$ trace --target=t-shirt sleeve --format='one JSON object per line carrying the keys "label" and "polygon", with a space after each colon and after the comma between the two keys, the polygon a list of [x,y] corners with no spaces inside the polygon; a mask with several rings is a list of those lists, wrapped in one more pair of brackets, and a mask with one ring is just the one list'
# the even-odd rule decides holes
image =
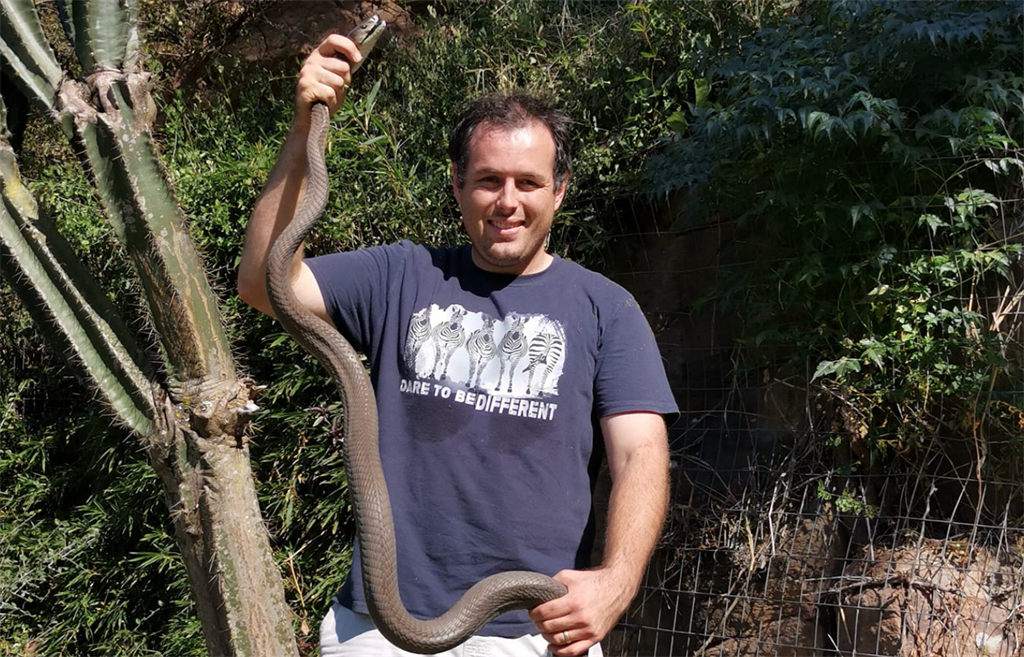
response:
{"label": "t-shirt sleeve", "polygon": [[385,315],[388,286],[406,244],[373,247],[309,258],[305,262],[312,272],[319,286],[327,312],[339,330],[357,351],[369,354],[375,350],[375,337],[380,335],[379,324]]}
{"label": "t-shirt sleeve", "polygon": [[637,411],[654,412],[664,415],[669,426],[678,418],[678,408],[667,379],[663,361],[650,325],[632,296],[627,296],[614,310],[608,322],[602,327],[596,366],[594,397],[596,417],[604,417],[614,414]]}

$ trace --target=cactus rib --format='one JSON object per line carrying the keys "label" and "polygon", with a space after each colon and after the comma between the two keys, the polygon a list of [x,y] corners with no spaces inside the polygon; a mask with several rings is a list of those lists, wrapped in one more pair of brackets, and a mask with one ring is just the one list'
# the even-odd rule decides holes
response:
{"label": "cactus rib", "polygon": [[0,59],[6,61],[12,70],[15,81],[41,112],[46,113],[52,108],[56,88],[63,74],[44,35],[33,0],[0,0]]}
{"label": "cactus rib", "polygon": [[134,14],[125,0],[73,0],[70,4],[70,11],[74,35],[74,46],[78,60],[87,74],[96,70],[121,70],[124,64],[130,40],[129,35],[133,30],[129,20]]}
{"label": "cactus rib", "polygon": [[155,427],[156,409],[152,406],[150,383],[142,368],[147,367],[134,343],[125,344],[128,333],[112,322],[117,315],[111,304],[75,257],[70,247],[45,217],[39,214],[37,204],[21,181],[11,148],[0,142],[0,181],[3,202],[0,206],[0,236],[5,258],[16,263],[18,271],[3,270],[38,323],[56,330],[72,348],[122,421],[141,435],[148,435]]}

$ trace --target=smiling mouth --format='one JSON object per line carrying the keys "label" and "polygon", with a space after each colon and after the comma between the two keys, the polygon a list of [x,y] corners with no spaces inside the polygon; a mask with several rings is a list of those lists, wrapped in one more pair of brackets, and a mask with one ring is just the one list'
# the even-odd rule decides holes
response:
{"label": "smiling mouth", "polygon": [[513,221],[504,221],[491,219],[487,223],[493,227],[503,231],[518,228],[524,225],[523,222]]}

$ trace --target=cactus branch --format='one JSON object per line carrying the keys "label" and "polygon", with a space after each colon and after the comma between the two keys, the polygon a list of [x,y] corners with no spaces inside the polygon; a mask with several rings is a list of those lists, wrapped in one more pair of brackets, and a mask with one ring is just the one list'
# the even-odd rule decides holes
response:
{"label": "cactus branch", "polygon": [[9,144],[11,133],[8,128],[7,118],[8,112],[3,96],[0,94],[0,147],[4,144]]}
{"label": "cactus branch", "polygon": [[52,107],[53,99],[62,74],[53,52],[45,38],[33,0],[0,0],[0,60],[6,63],[11,75],[38,109],[45,113]]}
{"label": "cactus branch", "polygon": [[129,48],[129,43],[136,41],[131,35],[134,31],[134,3],[129,4],[126,0],[73,0],[70,4],[70,14],[74,36],[73,46],[82,69],[87,74],[97,70],[122,70],[126,62],[126,54]]}
{"label": "cactus branch", "polygon": [[93,378],[119,418],[140,435],[149,435],[153,430],[157,414],[152,401],[153,394],[146,371],[149,367],[139,350],[119,323],[115,309],[75,256],[72,250],[43,214],[39,213],[37,204],[21,181],[12,149],[0,139],[0,190],[2,197],[0,208],[0,237],[4,260],[15,263],[16,269],[5,267],[4,272],[38,323],[61,335]]}
{"label": "cactus branch", "polygon": [[56,0],[55,4],[58,14],[58,18],[67,41],[70,46],[74,49],[75,37],[74,25],[67,10],[67,6],[65,0]]}
{"label": "cactus branch", "polygon": [[[67,80],[57,96],[57,114],[69,132],[99,192],[100,199],[117,235],[124,244],[139,274],[172,380],[172,396],[197,398],[209,393],[208,388],[234,379],[234,366],[215,301],[201,263],[185,227],[185,219],[173,195],[148,132],[155,113],[148,89],[148,77],[141,73],[124,75],[114,72],[99,72],[89,77],[89,86]],[[102,107],[96,108],[89,101],[95,95]]]}

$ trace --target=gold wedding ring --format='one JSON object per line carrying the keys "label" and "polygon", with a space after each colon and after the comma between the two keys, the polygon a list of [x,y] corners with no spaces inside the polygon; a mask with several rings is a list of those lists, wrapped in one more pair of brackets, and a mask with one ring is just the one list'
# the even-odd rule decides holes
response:
{"label": "gold wedding ring", "polygon": [[571,642],[568,634],[567,630],[563,630],[562,634],[563,644],[568,644]]}

